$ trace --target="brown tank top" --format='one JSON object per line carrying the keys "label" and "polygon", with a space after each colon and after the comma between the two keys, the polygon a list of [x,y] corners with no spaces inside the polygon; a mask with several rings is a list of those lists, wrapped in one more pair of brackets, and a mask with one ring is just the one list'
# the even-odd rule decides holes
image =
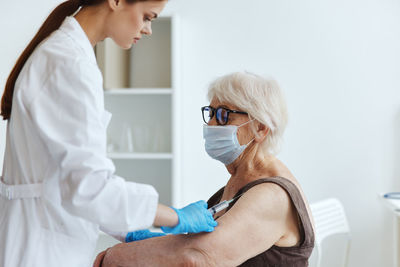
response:
{"label": "brown tank top", "polygon": [[[273,183],[278,185],[286,191],[291,199],[300,219],[300,241],[299,245],[291,247],[279,247],[274,245],[270,248],[262,253],[248,260],[239,266],[243,267],[303,267],[308,266],[308,260],[312,252],[314,245],[314,233],[310,219],[308,215],[307,209],[300,192],[296,185],[286,178],[280,177],[273,177],[254,180],[243,187],[236,193],[235,197],[240,195],[257,185],[263,183]],[[210,207],[219,203],[221,200],[225,187],[223,187],[208,200],[208,206]],[[226,212],[234,205],[239,198],[238,198],[229,206]]]}

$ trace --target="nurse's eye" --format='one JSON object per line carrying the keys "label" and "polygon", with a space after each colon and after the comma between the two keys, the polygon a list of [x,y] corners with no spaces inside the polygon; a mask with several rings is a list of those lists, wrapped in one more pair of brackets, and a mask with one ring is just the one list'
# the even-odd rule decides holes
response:
{"label": "nurse's eye", "polygon": [[147,21],[151,22],[152,20],[152,18],[148,16],[145,16],[144,19],[145,22],[149,22]]}

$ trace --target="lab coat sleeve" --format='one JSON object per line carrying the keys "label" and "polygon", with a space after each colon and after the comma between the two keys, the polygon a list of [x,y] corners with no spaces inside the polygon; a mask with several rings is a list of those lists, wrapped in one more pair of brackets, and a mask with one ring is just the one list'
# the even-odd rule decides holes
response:
{"label": "lab coat sleeve", "polygon": [[100,230],[105,233],[117,240],[123,243],[127,242],[126,241],[126,237],[129,232],[117,232],[111,231],[102,227],[100,227]]}
{"label": "lab coat sleeve", "polygon": [[153,224],[158,204],[158,194],[152,186],[125,181],[123,178],[114,175],[115,168],[112,162],[106,155],[106,132],[107,122],[103,121],[107,113],[104,109],[104,104],[101,73],[94,63],[77,59],[72,62],[64,62],[58,66],[50,73],[40,93],[28,105],[33,124],[39,131],[41,138],[54,165],[58,165],[59,177],[59,183],[62,205],[71,214],[84,218],[112,231],[125,232],[148,228]]}

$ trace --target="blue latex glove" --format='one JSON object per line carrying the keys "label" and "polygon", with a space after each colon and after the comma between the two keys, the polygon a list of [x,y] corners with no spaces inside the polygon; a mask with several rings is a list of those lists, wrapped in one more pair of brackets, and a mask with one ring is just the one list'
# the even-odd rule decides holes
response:
{"label": "blue latex glove", "polygon": [[203,200],[191,204],[181,209],[176,209],[172,207],[176,212],[179,219],[179,223],[174,227],[161,227],[161,230],[166,233],[178,234],[185,233],[189,233],[210,232],[214,231],[214,227],[216,227],[218,223],[213,219],[213,217],[207,208],[207,203]]}
{"label": "blue latex glove", "polygon": [[154,237],[163,236],[167,235],[166,234],[158,232],[152,232],[147,229],[145,230],[140,230],[132,232],[129,232],[126,236],[125,241],[126,243],[136,241],[142,240]]}

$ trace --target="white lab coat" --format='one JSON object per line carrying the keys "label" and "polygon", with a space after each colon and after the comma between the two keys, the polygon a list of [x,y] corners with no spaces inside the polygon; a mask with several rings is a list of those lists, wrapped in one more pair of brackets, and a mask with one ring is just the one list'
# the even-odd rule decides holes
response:
{"label": "white lab coat", "polygon": [[[106,129],[111,116],[104,108],[101,72],[98,68],[93,49],[87,37],[77,21],[72,17],[67,17],[62,26],[40,45],[27,61],[16,83],[14,94],[11,118],[7,125],[7,136],[0,201],[0,266],[9,267],[84,267],[92,265],[92,259],[100,227],[118,232],[125,232],[150,227],[154,221],[158,200],[158,195],[153,186],[128,182],[114,174],[115,168],[112,162],[106,155]],[[13,185],[22,185],[23,189],[18,191]]]}

